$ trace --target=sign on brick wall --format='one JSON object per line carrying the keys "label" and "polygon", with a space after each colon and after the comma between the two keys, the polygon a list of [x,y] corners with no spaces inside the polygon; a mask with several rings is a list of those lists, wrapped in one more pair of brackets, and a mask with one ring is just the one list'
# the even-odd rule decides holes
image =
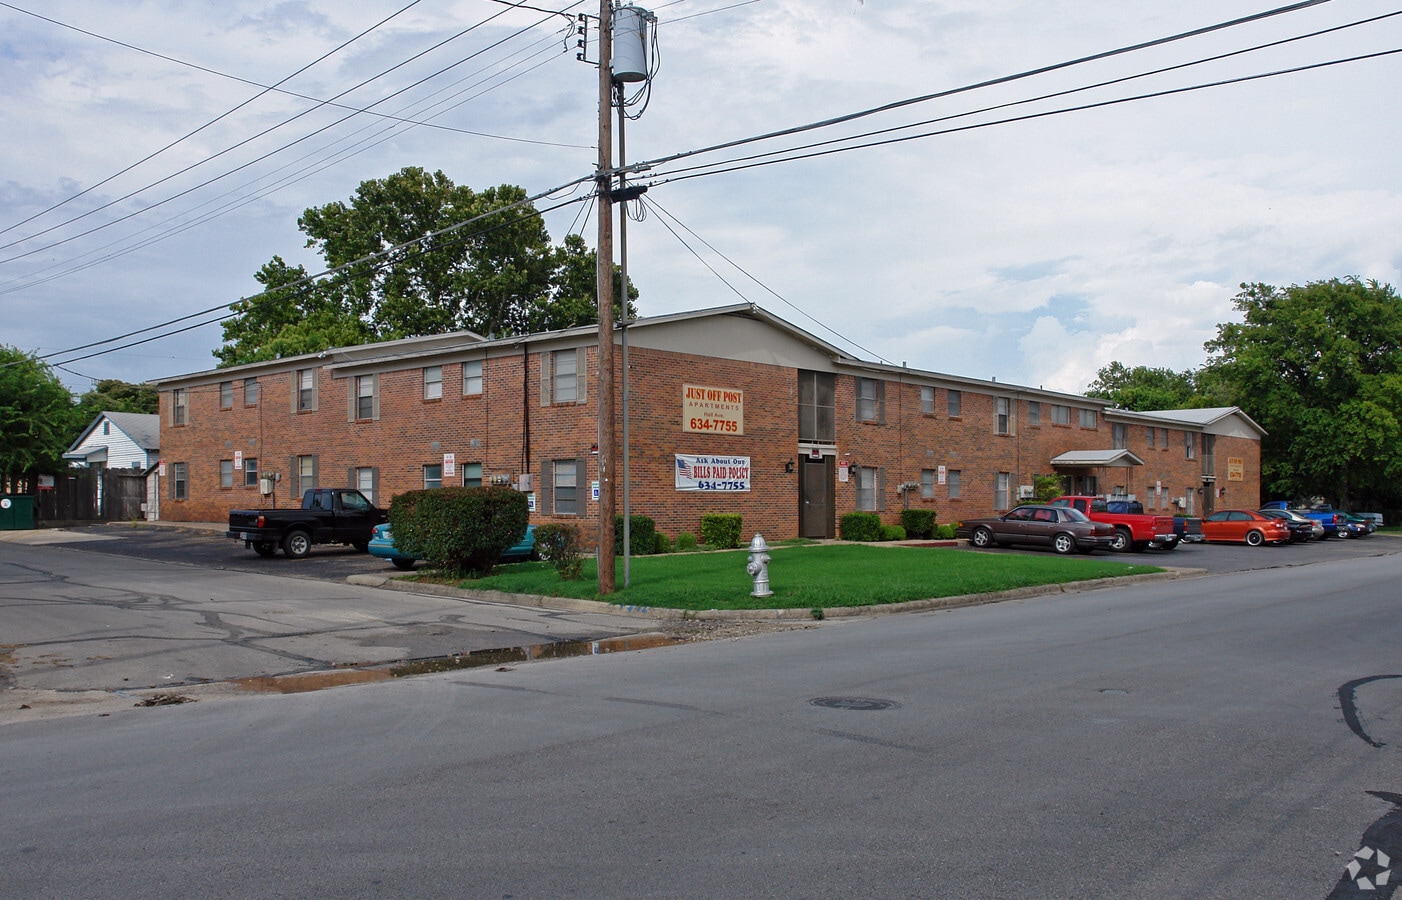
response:
{"label": "sign on brick wall", "polygon": [[684,432],[743,435],[743,391],[725,388],[683,384],[682,424]]}
{"label": "sign on brick wall", "polygon": [[1228,481],[1244,481],[1244,458],[1228,457]]}
{"label": "sign on brick wall", "polygon": [[695,492],[750,491],[750,456],[711,456],[675,454],[675,487],[677,491]]}

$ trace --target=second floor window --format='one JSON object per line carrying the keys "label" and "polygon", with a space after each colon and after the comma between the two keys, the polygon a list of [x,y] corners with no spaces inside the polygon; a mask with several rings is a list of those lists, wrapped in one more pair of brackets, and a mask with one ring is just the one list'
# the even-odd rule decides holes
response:
{"label": "second floor window", "polygon": [[355,419],[360,420],[372,420],[376,418],[376,376],[372,375],[356,376],[356,408]]}
{"label": "second floor window", "polygon": [[188,412],[189,394],[188,389],[177,389],[172,392],[172,425],[181,426],[188,424]]}
{"label": "second floor window", "polygon": [[1097,414],[1095,410],[1083,408],[1079,410],[1079,423],[1081,428],[1086,429],[1093,429],[1097,427]]}
{"label": "second floor window", "polygon": [[298,370],[295,375],[297,388],[297,412],[303,412],[316,411],[317,405],[315,370],[310,368]]}
{"label": "second floor window", "polygon": [[856,378],[856,412],[857,420],[864,422],[880,422],[884,420],[884,383],[876,379]]}
{"label": "second floor window", "polygon": [[1011,399],[998,396],[995,400],[995,433],[1000,434],[1009,434],[1011,429]]}
{"label": "second floor window", "polygon": [[798,371],[798,402],[799,422],[798,426],[799,440],[808,443],[835,443],[835,378],[834,374],[809,371]]}
{"label": "second floor window", "polygon": [[957,418],[961,416],[962,400],[962,392],[958,390],[947,390],[947,409],[949,418]]}
{"label": "second floor window", "polygon": [[245,406],[256,406],[259,401],[259,383],[257,378],[244,378],[244,402]]}
{"label": "second floor window", "polygon": [[1196,458],[1196,433],[1185,431],[1184,434],[1185,459],[1192,460]]}
{"label": "second floor window", "polygon": [[1116,423],[1112,425],[1112,445],[1113,449],[1126,449],[1127,443],[1127,425],[1120,423]]}
{"label": "second floor window", "polygon": [[442,366],[436,366],[424,367],[423,373],[424,385],[424,400],[433,400],[442,399]]}
{"label": "second floor window", "polygon": [[1054,404],[1051,407],[1051,419],[1053,425],[1064,425],[1069,426],[1070,422],[1070,408],[1064,405]]}
{"label": "second floor window", "polygon": [[475,360],[462,363],[463,391],[463,396],[479,395],[483,393],[483,360]]}
{"label": "second floor window", "polygon": [[1038,401],[1030,401],[1028,404],[1028,422],[1029,426],[1041,426],[1041,403]]}
{"label": "second floor window", "polygon": [[233,401],[234,389],[232,381],[224,381],[219,384],[220,406],[221,409],[231,409],[233,406]]}
{"label": "second floor window", "polygon": [[935,388],[932,386],[921,386],[921,410],[922,414],[931,415],[935,414]]}

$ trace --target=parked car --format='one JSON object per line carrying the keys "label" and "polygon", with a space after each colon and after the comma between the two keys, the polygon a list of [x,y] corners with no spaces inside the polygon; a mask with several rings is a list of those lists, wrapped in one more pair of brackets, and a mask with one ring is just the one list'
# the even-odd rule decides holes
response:
{"label": "parked car", "polygon": [[1174,549],[1179,543],[1172,516],[1146,515],[1140,502],[1112,501],[1089,495],[1064,495],[1048,502],[1052,506],[1073,508],[1087,515],[1092,521],[1108,523],[1114,527],[1112,549],[1118,551],[1141,551],[1147,548]]}
{"label": "parked car", "polygon": [[280,546],[288,558],[302,558],[308,555],[313,545],[331,543],[349,544],[361,552],[366,551],[374,525],[387,521],[388,511],[374,507],[364,495],[354,489],[309,489],[304,495],[301,507],[296,509],[236,509],[229,512],[227,537],[239,540],[263,557],[272,557]]}
{"label": "parked car", "polygon": [[1382,513],[1370,512],[1362,512],[1355,514],[1373,523],[1375,530],[1385,525]]}
{"label": "parked car", "polygon": [[1350,513],[1343,513],[1344,522],[1340,529],[1341,536],[1352,538],[1361,537],[1366,537],[1372,534],[1376,527],[1372,522],[1360,516]]}
{"label": "parked car", "polygon": [[1325,528],[1325,537],[1346,536],[1346,523],[1343,513],[1334,509],[1328,504],[1320,504],[1312,508],[1291,505],[1285,501],[1271,501],[1262,505],[1261,509],[1288,509],[1320,523]]}
{"label": "parked car", "polygon": [[1250,510],[1228,509],[1220,510],[1203,517],[1201,527],[1205,539],[1210,542],[1244,542],[1250,546],[1259,546],[1266,542],[1280,544],[1291,541],[1291,530],[1284,521]]}
{"label": "parked car", "polygon": [[1292,533],[1292,540],[1297,541],[1323,540],[1326,535],[1324,527],[1321,523],[1291,510],[1273,509],[1263,509],[1258,511],[1263,515],[1283,521],[1288,525]]}
{"label": "parked car", "polygon": [[1048,547],[1061,555],[1075,552],[1090,553],[1097,549],[1111,549],[1115,535],[1115,527],[1107,523],[1094,522],[1085,514],[1073,508],[1042,505],[1023,505],[1001,516],[969,520],[957,523],[955,536],[967,538],[975,548],[1020,544]]}
{"label": "parked car", "polygon": [[[375,527],[368,547],[369,553],[373,556],[386,559],[399,569],[406,570],[412,569],[417,559],[399,550],[394,544],[391,526],[387,523]],[[525,535],[521,541],[504,552],[501,558],[502,562],[516,562],[536,558],[534,531],[534,525],[528,525]]]}

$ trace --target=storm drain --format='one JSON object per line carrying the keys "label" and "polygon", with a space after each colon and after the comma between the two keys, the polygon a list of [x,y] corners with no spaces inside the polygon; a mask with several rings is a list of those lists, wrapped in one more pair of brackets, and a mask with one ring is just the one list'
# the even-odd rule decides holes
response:
{"label": "storm drain", "polygon": [[898,708],[899,704],[892,700],[856,697],[821,697],[810,700],[810,705],[824,708],[859,711],[877,711]]}

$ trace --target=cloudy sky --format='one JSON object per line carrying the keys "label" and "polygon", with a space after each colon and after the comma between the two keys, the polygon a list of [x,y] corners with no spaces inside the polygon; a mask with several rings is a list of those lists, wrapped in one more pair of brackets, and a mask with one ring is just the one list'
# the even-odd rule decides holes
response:
{"label": "cloudy sky", "polygon": [[[1241,281],[1289,284],[1351,274],[1399,285],[1402,228],[1402,53],[1200,89],[1193,87],[1402,49],[1402,6],[1366,0],[1332,0],[1217,31],[969,91],[963,88],[1281,8],[1260,0],[1186,0],[1148,5],[1096,0],[1030,3],[999,0],[677,0],[657,3],[659,62],[647,109],[627,126],[628,161],[652,160],[937,93],[947,95],[851,121],[655,166],[645,218],[629,222],[629,265],[644,316],[750,300],[864,358],[1001,381],[1081,392],[1108,361],[1181,369],[1198,366]],[[221,330],[213,324],[99,356],[76,348],[220,306],[258,290],[251,275],[275,254],[320,271],[294,223],[303,208],[349,197],[359,182],[417,164],[478,189],[509,182],[537,194],[589,175],[596,161],[597,73],[576,57],[569,18],[484,0],[158,0],[14,0],[0,4],[0,343],[51,356],[75,390],[105,376],[137,381],[212,368]],[[552,238],[596,229],[585,202],[546,215]],[[597,2],[526,3],[541,9],[598,12]],[[794,160],[815,142],[844,152]]]}

